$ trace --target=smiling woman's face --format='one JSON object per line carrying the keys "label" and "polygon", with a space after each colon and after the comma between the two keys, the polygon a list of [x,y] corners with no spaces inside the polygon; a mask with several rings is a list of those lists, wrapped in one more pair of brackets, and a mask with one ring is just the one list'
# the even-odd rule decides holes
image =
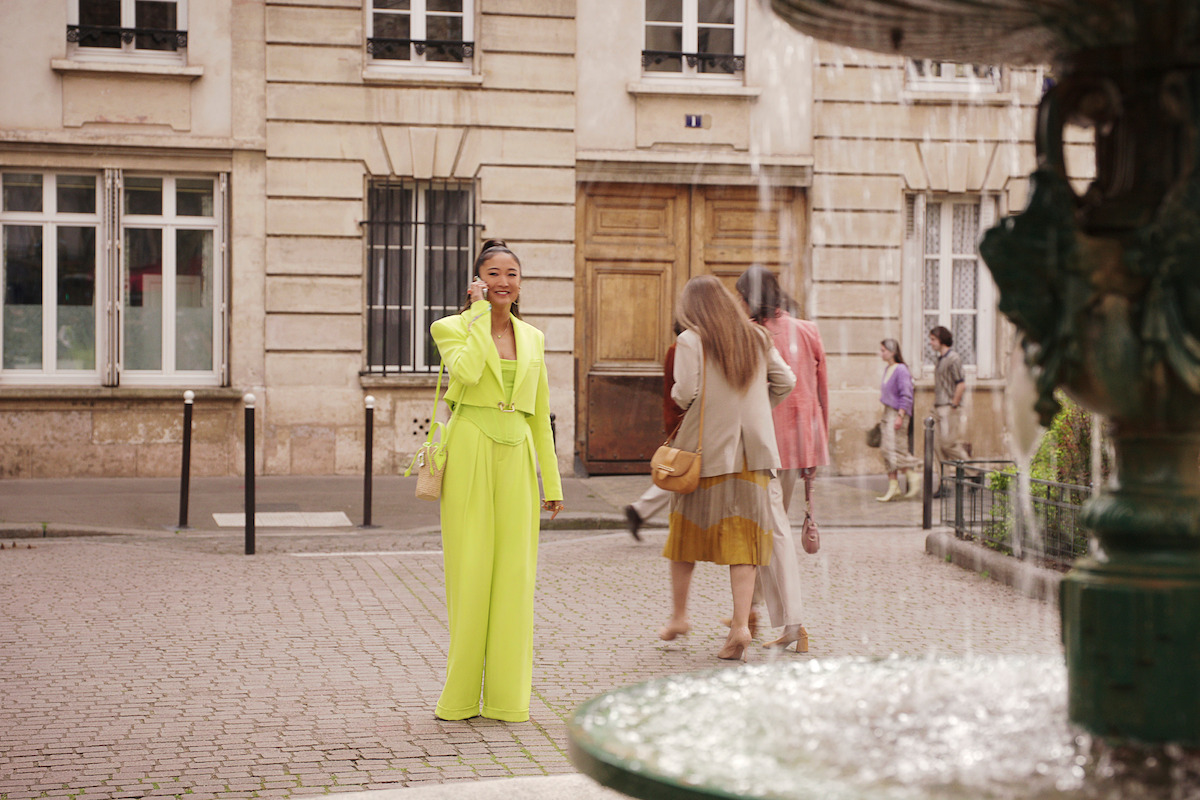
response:
{"label": "smiling woman's face", "polygon": [[509,306],[518,299],[521,280],[519,264],[514,257],[507,253],[497,253],[486,261],[480,270],[479,277],[488,287],[487,299],[495,305]]}

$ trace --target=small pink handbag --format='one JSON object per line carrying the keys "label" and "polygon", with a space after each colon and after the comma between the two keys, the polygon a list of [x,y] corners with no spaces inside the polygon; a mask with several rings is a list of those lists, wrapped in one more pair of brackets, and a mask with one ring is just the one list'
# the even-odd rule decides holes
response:
{"label": "small pink handbag", "polygon": [[811,515],[812,506],[811,501],[811,477],[804,480],[805,486],[805,497],[806,509],[805,518],[802,525],[801,538],[802,547],[806,553],[813,554],[818,553],[820,546],[820,538],[817,524]]}

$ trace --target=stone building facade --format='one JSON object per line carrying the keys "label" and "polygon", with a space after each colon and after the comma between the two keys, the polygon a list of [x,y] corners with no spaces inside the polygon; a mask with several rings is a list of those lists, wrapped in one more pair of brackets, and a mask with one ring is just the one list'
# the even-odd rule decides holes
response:
{"label": "stone building facade", "polygon": [[232,344],[262,307],[265,152],[262,75],[265,50],[262,5],[216,0],[204,4],[164,3],[139,19],[134,2],[25,2],[6,3],[0,34],[0,218],[4,298],[0,323],[0,474],[9,477],[168,475],[178,470],[182,396],[186,388],[196,391],[194,469],[201,474],[231,474],[237,467],[238,398],[255,377],[245,347]]}
{"label": "stone building facade", "polygon": [[1001,216],[1022,206],[1033,165],[1033,118],[1043,89],[1041,70],[914,61],[820,43],[814,63],[815,168],[812,255],[814,311],[829,350],[832,389],[831,442],[841,471],[860,474],[878,463],[878,453],[866,448],[862,431],[877,418],[882,363],[878,354],[882,338],[898,339],[917,387],[915,414],[917,421],[932,413],[934,355],[927,342],[928,330],[941,324],[953,332],[969,378],[965,403],[973,454],[988,456],[1003,454],[1003,380],[1012,343],[1010,327],[995,310],[994,286],[975,249],[978,237]]}
{"label": "stone building facade", "polygon": [[751,263],[771,266],[821,330],[830,356],[834,469],[847,475],[880,469],[860,435],[877,414],[880,338],[899,337],[918,376],[918,415],[928,409],[931,380],[922,335],[934,321],[959,330],[969,359],[971,437],[978,454],[1002,453],[1003,380],[1011,336],[995,312],[990,280],[973,254],[978,231],[1023,203],[1033,159],[1032,129],[1044,75],[1035,69],[917,63],[839,48],[801,36],[750,0],[616,0],[599,4],[562,0],[273,0],[137,3],[132,0],[13,0],[0,33],[0,180],[4,299],[0,315],[0,476],[172,475],[178,470],[183,390],[196,391],[193,472],[206,476],[242,470],[241,398],[257,396],[258,470],[264,474],[349,474],[363,470],[365,398],[375,397],[375,471],[399,472],[427,431],[438,361],[425,336],[430,321],[457,309],[480,241],[504,237],[524,261],[523,316],[545,332],[560,464],[565,472],[640,472],[659,440],[661,360],[670,341],[673,298],[690,276],[711,272],[730,282]]}
{"label": "stone building facade", "polygon": [[[376,471],[400,470],[427,430],[437,365],[423,340],[429,321],[458,306],[478,244],[486,235],[507,238],[526,260],[524,317],[546,331],[554,408],[571,408],[574,193],[574,3],[551,0],[400,4],[359,0],[135,3],[131,0],[20,1],[9,5],[0,35],[0,225],[4,225],[3,367],[0,371],[0,474],[10,477],[174,474],[179,468],[183,391],[196,391],[193,472],[202,475],[234,474],[242,469],[241,397],[256,395],[259,470],[265,474],[347,474],[363,470],[365,397],[375,397]],[[559,447],[566,464],[571,462],[572,414],[558,413]]]}

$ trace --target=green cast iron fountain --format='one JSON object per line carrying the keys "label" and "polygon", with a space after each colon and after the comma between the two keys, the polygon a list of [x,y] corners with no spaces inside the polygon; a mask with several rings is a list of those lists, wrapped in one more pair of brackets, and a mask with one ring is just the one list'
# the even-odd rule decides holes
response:
{"label": "green cast iron fountain", "polygon": [[[1083,518],[1099,545],[1095,556],[1081,561],[1062,583],[1062,634],[1067,653],[1069,717],[1095,733],[1117,739],[1200,742],[1200,159],[1200,3],[1187,0],[772,0],[775,10],[796,27],[816,37],[918,58],[1012,64],[1054,64],[1061,77],[1038,108],[1038,162],[1026,210],[990,230],[979,247],[1001,293],[1000,308],[1022,333],[1025,356],[1039,389],[1037,410],[1044,426],[1056,414],[1055,386],[1109,419],[1114,433],[1118,484],[1090,502]],[[1071,189],[1063,160],[1062,131],[1067,122],[1096,130],[1096,179],[1081,198]]]}
{"label": "green cast iron fountain", "polygon": [[[1200,2],[1184,0],[771,0],[776,11],[797,28],[820,38],[907,56],[955,61],[1020,64],[1053,62],[1059,80],[1040,103],[1036,135],[1038,158],[1027,208],[986,233],[980,249],[1000,291],[1000,308],[1019,329],[1026,360],[1040,391],[1036,409],[1044,425],[1059,409],[1052,392],[1057,386],[1109,420],[1113,429],[1117,482],[1087,506],[1083,520],[1098,544],[1094,557],[1081,560],[1061,584],[1061,613],[1068,674],[1069,719],[1104,738],[1200,744]],[[1064,123],[1095,129],[1096,178],[1081,197],[1067,180],[1062,140]]]}
{"label": "green cast iron fountain", "polygon": [[[1053,64],[1058,80],[1039,105],[1036,139],[1038,159],[1026,210],[988,231],[979,247],[1000,291],[1000,308],[1019,329],[1026,362],[1037,386],[1036,413],[1046,425],[1057,410],[1056,387],[1108,418],[1112,426],[1117,478],[1084,511],[1097,547],[1062,580],[1060,606],[1067,670],[1057,658],[794,662],[664,678],[600,695],[577,710],[570,727],[572,759],[581,770],[609,786],[642,798],[810,797],[860,799],[1195,797],[1200,791],[1200,0],[770,0],[775,11],[797,29],[821,39],[907,57],[985,64]],[[1081,197],[1068,182],[1061,137],[1067,123],[1095,129],[1096,178]]]}

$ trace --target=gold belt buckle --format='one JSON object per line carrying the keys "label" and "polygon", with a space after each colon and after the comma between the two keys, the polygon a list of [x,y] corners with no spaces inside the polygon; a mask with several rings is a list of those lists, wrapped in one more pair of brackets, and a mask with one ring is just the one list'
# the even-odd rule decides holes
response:
{"label": "gold belt buckle", "polygon": [[506,413],[512,413],[516,411],[514,403],[510,402],[506,408],[504,402],[499,402],[498,405],[500,411]]}

